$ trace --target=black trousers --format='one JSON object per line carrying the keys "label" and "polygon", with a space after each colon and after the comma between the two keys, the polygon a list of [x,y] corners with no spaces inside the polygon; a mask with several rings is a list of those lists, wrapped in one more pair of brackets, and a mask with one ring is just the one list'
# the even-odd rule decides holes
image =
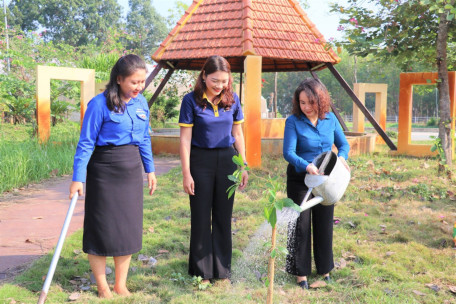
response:
{"label": "black trousers", "polygon": [[[325,274],[330,272],[334,267],[332,244],[333,238],[333,225],[334,205],[326,206],[319,204],[302,212],[298,218],[296,226],[288,230],[288,243],[287,245],[289,253],[286,262],[286,269],[288,273],[298,276],[307,276],[311,274],[311,235],[313,232],[313,250],[316,267],[318,274]],[[297,204],[300,205],[308,189],[305,184],[304,180],[306,173],[297,173],[294,166],[288,164],[287,173],[287,196]]]}
{"label": "black trousers", "polygon": [[190,156],[190,170],[195,183],[195,195],[190,196],[191,222],[191,229],[189,263],[189,275],[194,276],[200,276],[205,279],[220,278],[229,278],[231,274],[232,243],[231,234],[231,223],[234,195],[229,199],[226,191],[234,183],[227,178],[236,170],[236,165],[232,162],[232,158],[236,153],[232,147],[220,149],[203,149],[192,146]]}

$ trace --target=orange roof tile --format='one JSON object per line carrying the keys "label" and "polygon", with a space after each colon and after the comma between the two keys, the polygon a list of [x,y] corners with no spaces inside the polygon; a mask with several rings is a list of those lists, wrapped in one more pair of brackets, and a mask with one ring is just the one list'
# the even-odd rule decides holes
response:
{"label": "orange roof tile", "polygon": [[263,56],[263,71],[308,70],[314,68],[324,68],[321,63],[337,63],[341,60],[332,49],[325,48],[325,41],[323,35],[319,32],[299,5],[296,0],[195,0],[185,13],[174,28],[152,56],[155,61],[171,61],[177,69],[200,70],[207,57],[215,54],[226,57],[229,61],[233,71],[242,71],[244,57],[251,54]]}

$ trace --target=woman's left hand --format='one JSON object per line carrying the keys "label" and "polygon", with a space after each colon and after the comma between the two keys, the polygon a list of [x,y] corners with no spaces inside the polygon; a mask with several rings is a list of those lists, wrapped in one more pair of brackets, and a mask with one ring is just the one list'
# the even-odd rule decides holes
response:
{"label": "woman's left hand", "polygon": [[248,180],[248,173],[247,171],[243,171],[242,174],[242,179],[240,184],[238,188],[239,190],[243,190],[247,186]]}
{"label": "woman's left hand", "polygon": [[339,158],[342,163],[349,172],[351,172],[351,170],[344,157],[340,156],[339,157]]}
{"label": "woman's left hand", "polygon": [[152,173],[147,173],[148,185],[149,190],[150,188],[149,194],[152,195],[156,189],[157,184],[157,180],[154,172],[150,172]]}

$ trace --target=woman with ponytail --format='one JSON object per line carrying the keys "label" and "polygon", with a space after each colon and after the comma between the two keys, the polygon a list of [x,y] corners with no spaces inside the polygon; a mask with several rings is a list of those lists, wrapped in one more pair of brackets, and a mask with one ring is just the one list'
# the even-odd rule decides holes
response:
{"label": "woman with ponytail", "polygon": [[142,249],[143,196],[143,169],[147,174],[149,193],[151,196],[157,187],[149,132],[149,110],[147,102],[140,92],[144,89],[146,74],[146,63],[138,56],[131,54],[120,58],[111,70],[110,80],[104,92],[96,96],[89,102],[84,117],[80,137],[75,154],[73,180],[70,186],[70,199],[76,192],[83,196],[83,182],[86,182],[85,211],[83,241],[83,251],[88,254],[88,259],[97,284],[98,296],[102,298],[111,298],[112,294],[106,279],[106,256],[113,256],[115,267],[115,283],[113,291],[120,295],[129,295],[126,282],[131,256]]}

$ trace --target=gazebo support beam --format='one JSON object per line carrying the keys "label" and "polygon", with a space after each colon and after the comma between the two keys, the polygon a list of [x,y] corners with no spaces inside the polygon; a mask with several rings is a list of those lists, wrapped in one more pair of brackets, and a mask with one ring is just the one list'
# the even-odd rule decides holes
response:
{"label": "gazebo support beam", "polygon": [[[342,127],[344,131],[349,131],[349,130],[339,112],[335,106],[332,102],[331,100],[330,102],[330,106],[332,110]],[[319,78],[315,72],[311,70],[310,71],[310,72],[313,78],[319,80]]]}
{"label": "gazebo support beam", "polygon": [[144,89],[140,92],[142,94],[145,90],[150,84],[162,68],[163,67],[163,63],[161,62],[162,61],[158,62],[156,66],[149,76],[148,76],[146,80]]}
{"label": "gazebo support beam", "polygon": [[373,126],[379,135],[380,135],[391,150],[397,150],[397,148],[388,136],[375,119],[367,109],[362,103],[344,79],[331,63],[326,63],[326,65],[345,90],[368,120]]}
{"label": "gazebo support beam", "polygon": [[170,68],[166,75],[159,85],[151,98],[148,103],[149,108],[151,107],[159,95],[173,73],[175,69],[174,68]]}

